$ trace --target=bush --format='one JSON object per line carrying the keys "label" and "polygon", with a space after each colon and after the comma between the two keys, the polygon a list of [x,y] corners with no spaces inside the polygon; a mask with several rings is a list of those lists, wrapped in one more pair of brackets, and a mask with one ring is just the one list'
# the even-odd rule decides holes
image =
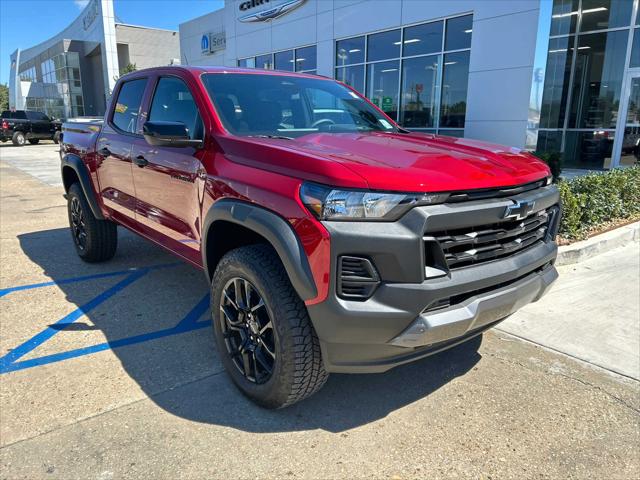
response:
{"label": "bush", "polygon": [[623,169],[615,169],[605,173],[593,173],[566,181],[560,181],[558,185],[563,206],[563,217],[560,228],[559,234],[566,239],[575,240],[585,238],[589,233],[602,228],[610,223],[628,219],[640,218],[640,167],[632,167]]}
{"label": "bush", "polygon": [[562,169],[562,157],[561,153],[557,152],[534,152],[534,156],[535,155],[549,166],[555,182],[558,182]]}

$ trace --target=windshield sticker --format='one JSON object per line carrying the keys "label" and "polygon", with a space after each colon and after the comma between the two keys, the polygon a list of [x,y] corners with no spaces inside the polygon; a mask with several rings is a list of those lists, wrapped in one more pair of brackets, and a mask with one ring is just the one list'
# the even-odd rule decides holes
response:
{"label": "windshield sticker", "polygon": [[124,114],[127,111],[128,107],[129,106],[119,103],[117,103],[115,107],[115,112],[118,113]]}

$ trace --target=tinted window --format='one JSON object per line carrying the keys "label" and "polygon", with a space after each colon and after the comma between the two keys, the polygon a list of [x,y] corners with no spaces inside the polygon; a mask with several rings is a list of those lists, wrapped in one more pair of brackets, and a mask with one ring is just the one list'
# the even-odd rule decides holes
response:
{"label": "tinted window", "polygon": [[448,54],[444,55],[444,66],[443,73],[440,121],[440,127],[461,128],[465,126],[466,106],[467,90],[469,66],[469,51]]}
{"label": "tinted window", "polygon": [[540,128],[562,128],[564,124],[569,87],[569,82],[573,49],[569,48],[570,44],[573,45],[573,37],[562,37],[549,40],[549,46],[541,107]]}
{"label": "tinted window", "polygon": [[247,68],[255,68],[255,59],[256,58],[252,57],[250,58],[242,59],[238,60],[238,67]]}
{"label": "tinted window", "polygon": [[552,12],[550,36],[563,35],[571,33],[575,33],[579,9],[579,0],[554,0]]}
{"label": "tinted window", "polygon": [[365,42],[365,37],[364,36],[342,40],[336,42],[336,66],[346,65],[364,62]]}
{"label": "tinted window", "polygon": [[113,125],[124,132],[135,133],[140,107],[147,82],[147,79],[139,79],[125,82],[122,86],[119,92],[118,97],[115,103],[112,121]]}
{"label": "tinted window", "polygon": [[631,57],[630,62],[630,67],[640,67],[640,29],[634,29],[632,49]]}
{"label": "tinted window", "polygon": [[294,54],[293,50],[287,50],[289,51],[279,52],[274,54],[274,61],[276,70],[290,71],[294,71]]}
{"label": "tinted window", "polygon": [[458,17],[447,20],[446,29],[445,50],[454,50],[470,48],[471,44],[473,15],[466,15],[468,16]]}
{"label": "tinted window", "polygon": [[10,111],[2,111],[2,113],[0,115],[1,118],[3,118],[7,119],[12,118],[12,112]]}
{"label": "tinted window", "polygon": [[400,49],[401,43],[400,39],[401,35],[400,29],[371,35],[368,37],[367,54],[368,61],[382,60],[396,58],[400,57]]}
{"label": "tinted window", "polygon": [[432,53],[441,51],[442,47],[443,21],[430,23],[406,28],[404,33],[403,52],[403,56],[411,56]]}
{"label": "tinted window", "polygon": [[368,65],[367,82],[367,96],[372,102],[393,119],[397,120],[399,84],[399,60],[383,62]]}
{"label": "tinted window", "polygon": [[631,24],[631,17],[633,1],[629,0],[582,0],[582,7],[581,11],[582,17],[581,32],[628,26]]}
{"label": "tinted window", "polygon": [[365,65],[357,65],[359,66],[342,67],[336,69],[336,79],[343,82],[348,85],[360,92],[364,94],[365,72]]}
{"label": "tinted window", "polygon": [[149,121],[160,121],[179,122],[184,124],[188,131],[190,138],[202,138],[200,116],[194,100],[189,89],[182,80],[174,77],[162,77],[159,81],[155,91],[149,115]]}
{"label": "tinted window", "polygon": [[266,54],[268,55],[263,55],[255,57],[255,68],[264,69],[273,69],[272,56],[271,54]]}
{"label": "tinted window", "polygon": [[439,55],[423,57],[418,57],[404,60],[402,75],[402,107],[400,121],[403,126],[411,128],[435,127],[437,88],[437,74],[439,66]]}
{"label": "tinted window", "polygon": [[30,120],[37,121],[49,121],[48,117],[44,114],[40,112],[33,111],[29,111],[28,113],[27,111],[27,115]]}
{"label": "tinted window", "polygon": [[10,118],[17,119],[21,119],[26,120],[27,118],[26,112],[22,110],[18,111],[16,111],[12,113],[12,117]]}
{"label": "tinted window", "polygon": [[316,46],[310,46],[296,49],[296,71],[311,71],[316,69]]}

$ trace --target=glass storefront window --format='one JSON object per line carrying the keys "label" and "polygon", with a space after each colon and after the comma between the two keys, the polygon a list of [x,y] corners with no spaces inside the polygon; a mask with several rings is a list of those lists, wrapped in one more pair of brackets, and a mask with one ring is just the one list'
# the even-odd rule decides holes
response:
{"label": "glass storefront window", "polygon": [[373,61],[391,59],[400,57],[401,35],[400,29],[373,34],[368,36],[367,51],[367,61]]}
{"label": "glass storefront window", "polygon": [[565,114],[569,88],[569,82],[571,69],[573,48],[573,38],[569,37],[563,37],[555,39],[551,39],[549,44],[543,93],[541,105],[540,124],[540,128],[562,128],[564,125]]}
{"label": "glass storefront window", "polygon": [[579,0],[554,0],[552,10],[551,27],[550,34],[551,36],[564,35],[575,33],[579,11]]}
{"label": "glass storefront window", "polygon": [[367,96],[372,102],[393,119],[397,119],[398,103],[399,61],[392,61],[375,63],[368,66],[367,81]]}
{"label": "glass storefront window", "polygon": [[452,18],[447,20],[446,25],[445,48],[446,51],[453,50],[466,49],[471,47],[473,15],[467,15],[465,16]]}
{"label": "glass storefront window", "polygon": [[274,64],[276,70],[290,71],[294,71],[294,50],[287,50],[289,51],[278,52],[274,54]]}
{"label": "glass storefront window", "polygon": [[582,0],[581,13],[581,26],[580,31],[583,32],[629,26],[631,21],[631,15],[633,4],[633,0]]}
{"label": "glass storefront window", "polygon": [[432,54],[432,56],[412,58],[403,60],[402,75],[402,101],[400,123],[406,128],[424,128],[435,127],[437,105],[436,101],[438,94],[437,75],[440,56]]}
{"label": "glass storefront window", "polygon": [[640,29],[634,29],[632,49],[630,61],[630,67],[640,67]]}
{"label": "glass storefront window", "polygon": [[295,54],[296,59],[295,63],[296,67],[296,71],[301,72],[308,72],[315,71],[317,62],[316,58],[317,56],[316,50],[316,46],[303,47],[296,49]]}
{"label": "glass storefront window", "polygon": [[579,131],[567,131],[565,134],[565,147],[563,160],[564,168],[597,169],[607,169],[611,167],[612,154],[614,139],[614,131],[601,130],[587,132]]}
{"label": "glass storefront window", "polygon": [[464,137],[464,130],[462,129],[458,129],[448,130],[440,129],[438,133],[438,135],[448,136],[453,137],[461,138]]}
{"label": "glass storefront window", "polygon": [[537,144],[536,151],[549,152],[560,152],[562,147],[562,131],[549,131],[542,130],[538,131]]}
{"label": "glass storefront window", "polygon": [[443,21],[439,21],[406,28],[404,32],[403,49],[403,56],[413,56],[440,52],[442,48]]}
{"label": "glass storefront window", "polygon": [[569,127],[580,128],[615,128],[620,101],[622,79],[624,71],[628,30],[612,31],[613,32],[579,35],[574,83],[572,94],[570,120]]}
{"label": "glass storefront window", "polygon": [[336,41],[336,57],[335,62],[336,66],[341,66],[359,63],[364,63],[365,45],[365,36]]}
{"label": "glass storefront window", "polygon": [[365,77],[365,69],[364,65],[356,65],[358,66],[342,67],[336,69],[336,79],[350,86],[359,92],[364,93]]}
{"label": "glass storefront window", "polygon": [[273,69],[272,56],[271,54],[265,54],[267,55],[262,55],[255,57],[255,68],[264,69]]}
{"label": "glass storefront window", "polygon": [[443,76],[441,97],[440,120],[440,127],[459,128],[464,127],[466,111],[466,105],[469,65],[469,51],[464,52],[457,52],[444,55]]}

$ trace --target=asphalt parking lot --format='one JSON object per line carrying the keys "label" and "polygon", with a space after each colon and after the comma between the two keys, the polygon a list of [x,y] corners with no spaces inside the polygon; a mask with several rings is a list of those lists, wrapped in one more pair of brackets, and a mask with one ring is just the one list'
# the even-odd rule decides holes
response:
{"label": "asphalt parking lot", "polygon": [[[120,229],[118,255],[109,263],[89,265],[78,260],[72,247],[58,173],[57,145],[47,144],[18,148],[0,144],[0,478],[402,478],[638,478],[640,471],[640,387],[635,373],[640,366],[638,245],[631,245],[576,266],[561,267],[561,278],[548,297],[510,318],[501,328],[485,334],[478,352],[469,344],[381,375],[333,375],[323,390],[308,400],[281,411],[263,411],[241,396],[226,377],[213,347],[208,308],[207,286],[203,274],[153,245]],[[605,329],[598,323],[616,317]]]}

